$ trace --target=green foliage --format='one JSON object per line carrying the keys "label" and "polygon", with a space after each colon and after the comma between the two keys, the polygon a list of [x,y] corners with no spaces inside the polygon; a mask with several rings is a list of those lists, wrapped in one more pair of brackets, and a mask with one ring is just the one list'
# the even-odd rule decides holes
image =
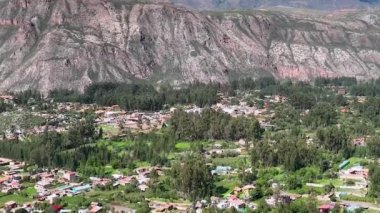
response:
{"label": "green foliage", "polygon": [[367,145],[367,147],[369,155],[375,158],[380,158],[380,137],[378,136],[374,136],[376,137],[372,137],[368,140]]}
{"label": "green foliage", "polygon": [[357,84],[357,79],[352,77],[340,77],[336,78],[316,78],[313,85],[321,87],[322,86],[353,86]]}
{"label": "green foliage", "polygon": [[375,164],[374,164],[370,166],[369,175],[370,185],[370,189],[369,194],[374,197],[376,198],[380,198],[380,166]]}
{"label": "green foliage", "polygon": [[42,94],[39,92],[35,90],[28,90],[21,92],[17,93],[14,95],[14,99],[15,103],[21,105],[25,105],[33,103],[37,103],[41,101],[43,98]]}
{"label": "green foliage", "polygon": [[350,142],[348,135],[346,131],[340,128],[336,127],[328,127],[330,128],[323,129],[319,129],[317,132],[317,138],[320,144],[328,150],[333,152],[336,153],[340,152],[342,153],[344,158],[348,158],[351,157],[354,151],[354,148]]}
{"label": "green foliage", "polygon": [[94,103],[105,106],[118,105],[129,110],[142,110],[155,111],[163,109],[164,105],[185,104],[195,104],[201,107],[214,104],[218,100],[217,93],[218,87],[215,85],[208,85],[197,83],[178,90],[168,86],[164,86],[157,90],[153,85],[142,83],[134,83],[130,84],[118,83],[95,83],[86,88],[84,94],[80,94],[76,91],[66,90],[55,90],[49,93],[49,97],[59,102],[71,102]]}
{"label": "green foliage", "polygon": [[199,199],[205,198],[211,195],[212,190],[214,182],[213,177],[211,174],[210,168],[207,166],[203,155],[193,154],[186,156],[183,162],[175,164],[172,168],[171,175],[173,182],[173,187],[184,194],[186,197],[192,201]]}
{"label": "green foliage", "polygon": [[252,165],[261,166],[273,166],[284,165],[285,169],[291,171],[295,171],[308,165],[315,163],[317,159],[315,147],[307,145],[305,141],[300,139],[294,138],[281,137],[281,139],[277,141],[261,141],[257,143],[251,153]]}
{"label": "green foliage", "polygon": [[365,102],[357,105],[357,107],[359,111],[360,114],[366,118],[367,118],[372,121],[375,125],[380,125],[380,98],[376,97],[372,98],[370,98]]}
{"label": "green foliage", "polygon": [[253,118],[240,117],[234,118],[227,114],[209,109],[205,109],[200,114],[196,113],[187,113],[182,110],[176,110],[173,114],[170,122],[172,130],[177,139],[184,140],[220,139],[233,140],[238,140],[242,138],[253,139],[260,139],[264,130],[260,126],[259,122]]}
{"label": "green foliage", "polygon": [[280,129],[284,129],[288,127],[300,125],[300,117],[299,112],[298,112],[291,106],[284,104],[282,104],[275,108],[275,116],[272,118],[273,124],[277,125]]}
{"label": "green foliage", "polygon": [[312,128],[323,127],[329,126],[336,123],[337,121],[337,117],[338,115],[335,109],[332,105],[328,103],[322,102],[323,103],[319,103],[311,109],[308,116],[306,120],[306,124]]}

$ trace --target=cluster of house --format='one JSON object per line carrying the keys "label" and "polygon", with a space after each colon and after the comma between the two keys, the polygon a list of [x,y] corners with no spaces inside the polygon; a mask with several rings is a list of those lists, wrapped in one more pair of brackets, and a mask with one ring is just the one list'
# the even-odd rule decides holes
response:
{"label": "cluster of house", "polygon": [[[149,187],[149,182],[150,180],[149,175],[153,172],[160,176],[164,175],[163,171],[161,167],[144,167],[135,169],[135,175],[128,176],[115,174],[110,179],[106,178],[90,177],[90,182],[86,183],[78,182],[79,178],[76,172],[62,170],[44,171],[28,177],[36,182],[34,187],[37,192],[36,201],[40,202],[44,201],[48,203],[59,210],[55,212],[62,212],[62,207],[55,204],[59,199],[66,196],[74,196],[91,191],[93,189],[98,187],[113,186],[111,187],[124,186],[130,184],[136,185],[139,190],[146,191]],[[0,179],[0,186],[3,193],[7,193],[10,190],[20,190],[23,188],[22,183],[23,177],[19,171],[9,172],[4,173],[5,177]],[[15,201],[10,201],[5,204],[5,209],[14,211],[21,207],[26,208],[26,206],[19,206]],[[93,213],[100,212],[103,208],[99,205],[92,205],[87,209],[81,210],[80,212],[84,213],[86,212]],[[13,161],[5,159],[0,159],[0,162],[11,164]],[[29,204],[32,209],[33,205]]]}
{"label": "cluster of house", "polygon": [[[269,107],[271,103],[283,103],[287,101],[288,100],[286,97],[282,96],[275,95],[273,96],[267,96],[262,100],[264,104],[263,108],[253,105],[251,105],[244,101],[239,102],[239,104],[232,104],[230,98],[226,98],[221,100],[221,101],[216,104],[211,106],[211,108],[217,111],[221,111],[233,117],[244,116],[258,116],[263,114],[267,112]],[[199,113],[203,111],[203,108],[198,107],[194,105],[189,105],[191,106],[185,106],[184,108],[186,112],[191,113]],[[170,112],[172,112],[177,108],[171,108]]]}
{"label": "cluster of house", "polygon": [[10,95],[0,95],[0,100],[7,104],[13,104],[14,101],[14,97]]}
{"label": "cluster of house", "polygon": [[3,170],[2,178],[0,178],[0,189],[1,193],[5,193],[6,194],[14,192],[23,189],[22,182],[23,176],[17,174],[22,170],[26,163],[14,161],[10,159],[2,158],[0,158],[0,166],[1,166],[8,169],[4,171]]}
{"label": "cluster of house", "polygon": [[[13,140],[17,139],[21,141],[26,137],[29,136],[42,134],[46,131],[52,132],[52,131],[60,133],[68,130],[72,123],[76,122],[80,117],[67,116],[69,115],[58,113],[60,114],[51,113],[35,112],[31,112],[30,115],[44,119],[46,123],[42,125],[38,125],[33,127],[24,129],[17,125],[14,125],[4,132],[0,140]],[[9,117],[15,116],[9,112],[4,112],[4,116],[8,114]],[[24,113],[25,109],[19,108],[17,113]]]}
{"label": "cluster of house", "polygon": [[341,179],[352,180],[367,180],[368,178],[368,172],[369,172],[368,168],[366,168],[360,165],[356,165],[347,169],[344,169],[346,166],[350,164],[350,160],[346,160],[339,164],[340,173],[339,171],[339,176]]}
{"label": "cluster of house", "polygon": [[160,176],[164,175],[163,171],[161,167],[143,167],[135,169],[135,171],[136,175],[124,176],[126,175],[117,174],[113,174],[111,179],[94,177],[90,177],[91,183],[93,187],[95,187],[111,185],[114,187],[121,186],[125,186],[129,184],[135,184],[139,190],[144,191],[145,191],[150,188],[149,187],[149,183],[150,179],[149,175],[153,172]]}
{"label": "cluster of house", "polygon": [[[339,207],[340,207],[345,210],[344,211],[344,212],[351,213],[361,212],[365,209],[368,209],[368,207],[364,207],[359,205],[348,203],[350,202],[342,202]],[[329,213],[333,212],[336,207],[338,207],[338,204],[334,202],[329,203],[323,204],[318,207],[320,213]]]}
{"label": "cluster of house", "polygon": [[116,106],[99,108],[94,112],[97,116],[96,121],[97,125],[107,125],[112,126],[116,128],[123,129],[129,129],[139,131],[148,131],[154,129],[159,129],[166,125],[165,124],[170,118],[170,113],[162,111],[158,112],[141,112],[135,111],[131,113],[123,110],[121,110],[119,106],[115,105]]}

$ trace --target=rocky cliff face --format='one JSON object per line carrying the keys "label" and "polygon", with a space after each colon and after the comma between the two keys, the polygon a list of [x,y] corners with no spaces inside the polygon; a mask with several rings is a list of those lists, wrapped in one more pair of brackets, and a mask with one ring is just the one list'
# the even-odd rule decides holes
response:
{"label": "rocky cliff face", "polygon": [[197,9],[205,10],[206,9],[210,10],[231,9],[249,9],[258,8],[279,7],[283,7],[304,8],[330,11],[342,9],[361,9],[379,7],[380,5],[380,0],[171,0],[175,3],[181,5],[185,5]]}
{"label": "rocky cliff face", "polygon": [[143,79],[158,83],[182,84],[194,81],[209,82],[225,82],[229,79],[247,76],[256,77],[267,75],[272,75],[278,78],[289,78],[307,80],[320,76],[355,76],[366,79],[380,76],[380,18],[378,11],[368,12],[340,12],[329,14],[306,14],[296,11],[264,11],[224,12],[202,13],[169,4],[140,3],[118,0],[0,0],[0,90],[15,90],[38,89],[44,92],[57,88],[67,88],[83,90],[90,82],[109,81],[125,82]]}

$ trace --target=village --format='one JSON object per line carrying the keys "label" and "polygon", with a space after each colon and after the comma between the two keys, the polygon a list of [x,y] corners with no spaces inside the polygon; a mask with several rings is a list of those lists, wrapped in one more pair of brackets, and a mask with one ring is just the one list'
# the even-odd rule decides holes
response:
{"label": "village", "polygon": [[[43,203],[49,205],[54,212],[77,212],[84,213],[107,212],[135,212],[134,206],[115,200],[109,201],[110,193],[114,196],[132,187],[134,193],[141,195],[149,194],[154,187],[153,179],[161,181],[167,180],[171,167],[152,165],[146,162],[139,162],[134,169],[123,170],[106,166],[109,171],[106,176],[83,176],[80,172],[67,170],[60,168],[37,168],[27,163],[0,157],[0,212],[16,212],[21,209],[31,212],[45,212],[39,204]],[[206,109],[193,105],[172,106],[158,112],[128,111],[117,105],[105,107],[94,104],[72,103],[55,103],[47,110],[41,110],[31,106],[18,106],[14,104],[12,96],[1,96],[0,99],[13,106],[12,110],[2,113],[4,117],[11,113],[27,113],[43,121],[38,125],[16,126],[10,125],[4,129],[2,140],[26,141],[30,137],[41,135],[48,132],[66,133],[72,125],[83,119],[83,115],[89,112],[93,114],[96,128],[103,133],[102,138],[98,143],[111,147],[116,146],[127,147],[129,142],[123,137],[131,133],[147,133],[161,130],[170,126],[170,119],[175,111],[181,109],[188,113],[200,113]],[[258,209],[260,204],[254,197],[263,186],[258,180],[243,183],[239,178],[242,173],[256,175],[257,169],[246,160],[250,158],[250,150],[255,148],[252,142],[245,138],[231,142],[220,140],[210,140],[198,142],[203,146],[203,153],[211,172],[217,181],[215,185],[223,191],[217,196],[212,196],[208,199],[202,199],[195,201],[152,198],[145,198],[151,212],[188,212],[192,210],[199,212],[206,209],[213,208],[221,210],[234,209],[240,212]],[[329,213],[338,206],[348,212],[380,212],[380,207],[368,197],[370,183],[368,164],[374,160],[358,157],[352,157],[336,163],[330,167],[337,169],[331,177],[319,177],[310,182],[302,182],[297,190],[288,190],[285,173],[281,167],[271,168],[275,174],[267,177],[263,177],[271,193],[260,194],[260,200],[270,207],[274,207],[280,204],[286,205],[310,198],[310,191],[315,192],[314,198],[318,204],[318,212]],[[219,102],[208,108],[225,113],[234,118],[241,117],[254,117],[260,122],[260,127],[270,133],[280,129],[274,121],[276,114],[275,106],[287,104],[288,97],[278,95],[266,96],[248,101],[241,97],[237,101],[230,97],[224,97],[221,93]],[[175,151],[170,153],[170,160],[176,160],[193,149],[191,141],[180,141],[175,144]],[[365,149],[371,136],[363,135],[350,138],[350,142],[353,147]],[[351,97],[343,87],[336,88],[332,87],[332,91],[344,96],[351,102],[354,98],[363,103],[366,101],[365,97]],[[348,105],[337,110],[341,117],[351,116],[352,111]],[[307,143],[312,145],[314,136],[311,132],[307,137]],[[300,116],[307,116],[310,110],[304,110]],[[92,201],[79,203],[75,199]]]}
{"label": "village", "polygon": [[[32,195],[34,200],[24,203],[13,200],[5,202],[1,211],[8,212],[15,212],[19,209],[23,208],[30,212],[44,212],[35,207],[35,204],[39,202],[46,202],[51,205],[55,212],[71,212],[73,211],[55,203],[59,200],[66,197],[71,197],[80,196],[103,187],[109,187],[113,189],[132,185],[142,192],[149,190],[151,173],[155,173],[159,176],[164,176],[166,171],[171,168],[157,167],[142,167],[134,170],[134,175],[112,174],[110,178],[94,177],[89,177],[87,181],[83,181],[76,172],[59,169],[37,171],[32,173],[23,171],[25,163],[21,162],[17,162],[10,159],[0,158],[0,164],[3,169],[0,180],[0,185],[1,193],[5,194],[9,194],[28,191]],[[335,197],[339,199],[342,195],[352,195],[360,197],[365,197],[368,189],[368,169],[359,165],[353,165],[348,159],[339,165],[339,177],[335,180],[343,183],[330,193],[325,195],[318,196],[317,199],[322,203],[319,207],[320,212],[329,212],[335,208],[335,202],[331,202],[331,197]],[[225,209],[234,208],[238,210],[242,210],[249,208],[253,210],[257,208],[257,204],[250,201],[251,195],[256,187],[254,182],[246,185],[236,185],[222,197],[211,197],[210,200],[199,200],[194,207],[198,211],[213,206],[221,210]],[[279,184],[274,182],[271,187],[277,193],[265,199],[265,202],[270,206],[274,206],[279,202],[285,204],[292,202],[306,195],[291,193],[281,190]],[[191,203],[175,203],[150,200],[149,205],[153,212],[166,212],[172,210],[186,212],[191,209]],[[367,209],[380,210],[377,206],[369,203],[344,201],[340,204],[349,212],[355,212],[359,209]],[[213,175],[223,177],[234,176],[238,174],[238,170],[230,166],[217,165],[212,172]],[[87,212],[94,213],[101,212],[105,203],[101,204],[93,202],[85,209],[80,209],[77,211],[83,213]],[[231,152],[231,149],[225,149],[219,144],[215,144],[206,153],[206,155],[215,154],[222,154],[227,152]],[[245,143],[241,141],[236,144],[241,148],[233,149],[237,156],[241,155],[241,150],[245,150]],[[306,186],[312,188],[323,188],[325,185],[318,183],[306,183]],[[134,210],[125,207],[130,213]],[[251,172],[248,167],[245,172]]]}

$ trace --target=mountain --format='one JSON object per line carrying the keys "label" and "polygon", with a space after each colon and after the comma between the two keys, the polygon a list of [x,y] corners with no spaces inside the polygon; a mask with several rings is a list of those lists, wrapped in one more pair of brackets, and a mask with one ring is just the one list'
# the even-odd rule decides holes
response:
{"label": "mountain", "polygon": [[362,9],[378,7],[380,6],[380,0],[172,0],[176,4],[189,6],[193,8],[204,10],[227,9],[246,9],[276,7],[285,7],[302,8],[322,10],[333,11],[331,10],[350,9]]}
{"label": "mountain", "polygon": [[199,12],[167,3],[151,3],[122,0],[0,0],[0,91],[16,91],[28,89],[37,89],[45,92],[58,88],[78,89],[82,91],[90,83],[104,81],[129,82],[144,79],[156,84],[169,83],[176,85],[197,81],[206,82],[226,82],[232,78],[270,76],[303,80],[309,80],[319,76],[331,77],[342,76],[353,76],[363,79],[376,78],[380,76],[380,13],[376,10],[357,11],[353,10],[328,13],[308,10],[287,9],[236,11]]}

